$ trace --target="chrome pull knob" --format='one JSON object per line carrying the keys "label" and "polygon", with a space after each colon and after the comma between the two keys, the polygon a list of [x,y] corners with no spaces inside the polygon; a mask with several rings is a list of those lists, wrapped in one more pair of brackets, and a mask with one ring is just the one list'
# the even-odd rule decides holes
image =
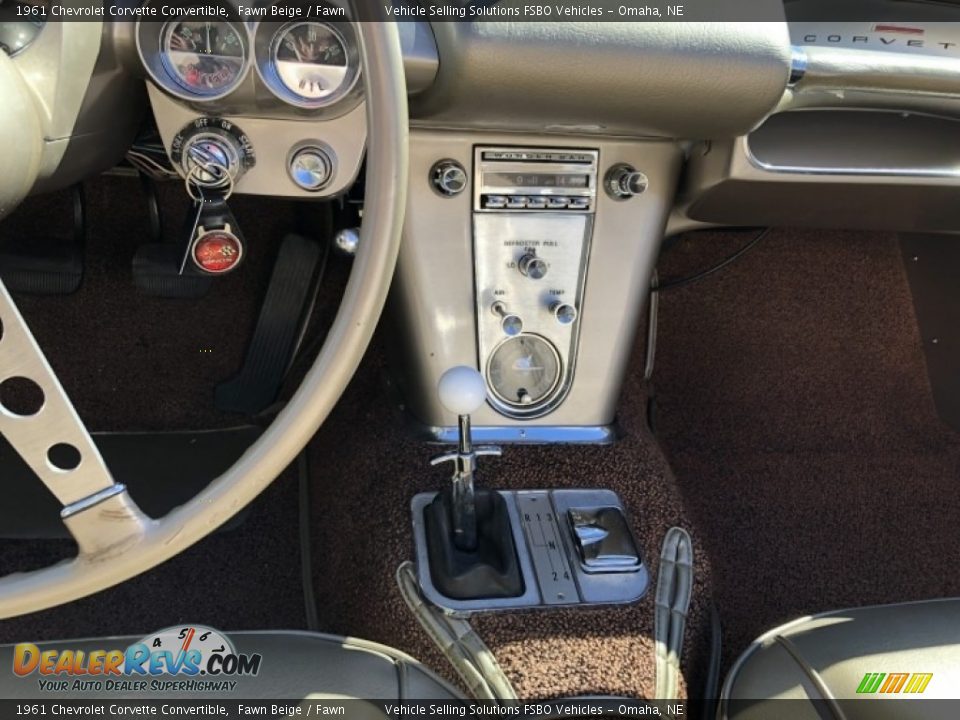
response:
{"label": "chrome pull knob", "polygon": [[532,279],[542,279],[547,273],[549,266],[547,262],[533,253],[529,253],[522,256],[518,263],[518,268],[522,274]]}
{"label": "chrome pull knob", "polygon": [[508,312],[506,305],[502,302],[498,301],[491,306],[491,311],[501,318],[501,328],[506,335],[512,337],[521,333],[523,329],[523,322],[520,316]]}
{"label": "chrome pull knob", "polygon": [[570,325],[577,319],[578,313],[577,308],[568,303],[561,303],[557,302],[551,307],[551,311],[558,323],[562,325]]}

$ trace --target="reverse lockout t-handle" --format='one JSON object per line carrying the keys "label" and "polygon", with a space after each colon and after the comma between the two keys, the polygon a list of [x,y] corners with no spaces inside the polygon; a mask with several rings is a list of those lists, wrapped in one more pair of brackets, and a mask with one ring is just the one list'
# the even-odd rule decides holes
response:
{"label": "reverse lockout t-handle", "polygon": [[473,447],[470,416],[482,407],[486,399],[486,386],[483,377],[476,369],[466,366],[457,366],[447,371],[441,376],[438,386],[439,399],[444,408],[458,416],[459,435],[457,452],[443,455],[433,459],[430,464],[436,465],[448,461],[455,462],[455,470],[452,479],[452,489],[451,524],[453,529],[455,546],[464,551],[474,551],[477,545],[477,525],[474,483],[474,474],[476,467],[476,458],[482,455],[501,455],[500,447]]}

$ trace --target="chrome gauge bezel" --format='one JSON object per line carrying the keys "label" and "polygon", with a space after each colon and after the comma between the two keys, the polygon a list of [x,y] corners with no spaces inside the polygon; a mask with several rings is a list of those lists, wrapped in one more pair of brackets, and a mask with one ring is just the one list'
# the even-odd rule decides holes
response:
{"label": "chrome gauge bezel", "polygon": [[5,21],[4,24],[11,25],[18,25],[31,26],[34,30],[31,36],[25,40],[24,44],[14,50],[7,48],[0,50],[6,54],[11,58],[15,58],[29,49],[37,40],[46,27],[47,21],[41,17],[29,18],[11,21]]}
{"label": "chrome gauge bezel", "polygon": [[[258,22],[254,31],[255,41],[256,68],[261,79],[274,96],[286,103],[305,110],[319,110],[343,103],[345,112],[357,103],[342,102],[350,98],[359,101],[358,90],[361,72],[358,41],[353,24],[347,21],[338,21],[303,19],[279,22],[267,21]],[[331,94],[323,98],[308,98],[290,89],[281,77],[277,64],[280,45],[285,36],[294,29],[304,25],[316,25],[328,29],[342,46],[346,60],[346,72],[344,82]]]}
{"label": "chrome gauge bezel", "polygon": [[[212,5],[225,8],[226,17],[208,18],[202,15],[174,17],[162,23],[154,21],[137,21],[135,35],[137,50],[143,65],[151,80],[170,95],[191,102],[208,102],[223,99],[235,91],[247,78],[252,62],[252,43],[248,27],[239,17],[234,6],[226,0],[212,0]],[[167,42],[170,34],[179,23],[193,21],[208,21],[228,24],[239,39],[241,46],[240,68],[233,80],[222,88],[206,91],[189,86],[179,75],[168,55]],[[155,0],[150,0],[149,4],[157,4]],[[200,5],[198,0],[194,4]]]}
{"label": "chrome gauge bezel", "polygon": [[209,99],[221,98],[230,93],[244,78],[249,69],[249,43],[245,36],[246,32],[242,25],[238,28],[230,21],[217,21],[230,28],[240,42],[241,54],[239,61],[240,66],[236,74],[230,82],[218,88],[208,90],[190,85],[185,81],[176,66],[171,56],[171,37],[178,26],[190,20],[176,19],[164,23],[161,29],[160,42],[160,55],[161,61],[169,76],[183,91],[198,98]]}
{"label": "chrome gauge bezel", "polygon": [[[548,339],[538,334],[525,332],[505,339],[496,345],[490,353],[485,366],[485,378],[489,390],[488,401],[503,414],[520,419],[531,419],[542,416],[550,411],[564,387],[566,372],[560,353],[554,344]],[[493,382],[492,375],[492,365],[499,352],[507,345],[523,338],[536,340],[543,343],[549,351],[557,369],[557,373],[549,390],[531,404],[525,405],[502,395]]]}

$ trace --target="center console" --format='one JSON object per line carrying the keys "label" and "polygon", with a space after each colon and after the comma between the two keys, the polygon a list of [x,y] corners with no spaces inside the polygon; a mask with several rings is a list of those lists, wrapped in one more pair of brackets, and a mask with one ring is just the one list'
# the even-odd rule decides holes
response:
{"label": "center console", "polygon": [[682,151],[675,142],[541,134],[535,136],[412,129],[405,232],[391,299],[392,356],[403,404],[426,437],[451,443],[457,438],[457,418],[440,404],[435,391],[441,375],[449,366],[466,365],[478,369],[484,380],[488,397],[473,415],[473,434],[481,442],[609,442],[616,438],[615,408],[649,288],[649,280],[676,185]]}
{"label": "center console", "polygon": [[475,474],[480,456],[500,456],[500,448],[474,446],[470,418],[485,400],[485,378],[472,367],[460,366],[447,371],[440,379],[438,396],[443,405],[458,416],[458,442],[456,451],[435,457],[433,464],[454,463],[451,483],[439,492],[417,494],[411,502],[417,578],[422,596],[435,606],[456,613],[526,608],[632,603],[643,597],[649,585],[649,574],[638,549],[626,512],[618,496],[608,489],[572,489],[501,491],[475,488]]}

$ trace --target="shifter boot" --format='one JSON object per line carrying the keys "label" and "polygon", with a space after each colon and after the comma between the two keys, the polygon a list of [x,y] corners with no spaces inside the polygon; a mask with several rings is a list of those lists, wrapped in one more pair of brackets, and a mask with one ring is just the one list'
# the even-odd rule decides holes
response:
{"label": "shifter boot", "polygon": [[472,551],[463,551],[456,547],[451,519],[452,491],[448,488],[438,494],[424,510],[424,518],[431,577],[436,588],[445,596],[456,600],[514,597],[522,595],[525,589],[519,565],[507,504],[498,491],[481,490],[476,493],[477,533],[477,548]]}

